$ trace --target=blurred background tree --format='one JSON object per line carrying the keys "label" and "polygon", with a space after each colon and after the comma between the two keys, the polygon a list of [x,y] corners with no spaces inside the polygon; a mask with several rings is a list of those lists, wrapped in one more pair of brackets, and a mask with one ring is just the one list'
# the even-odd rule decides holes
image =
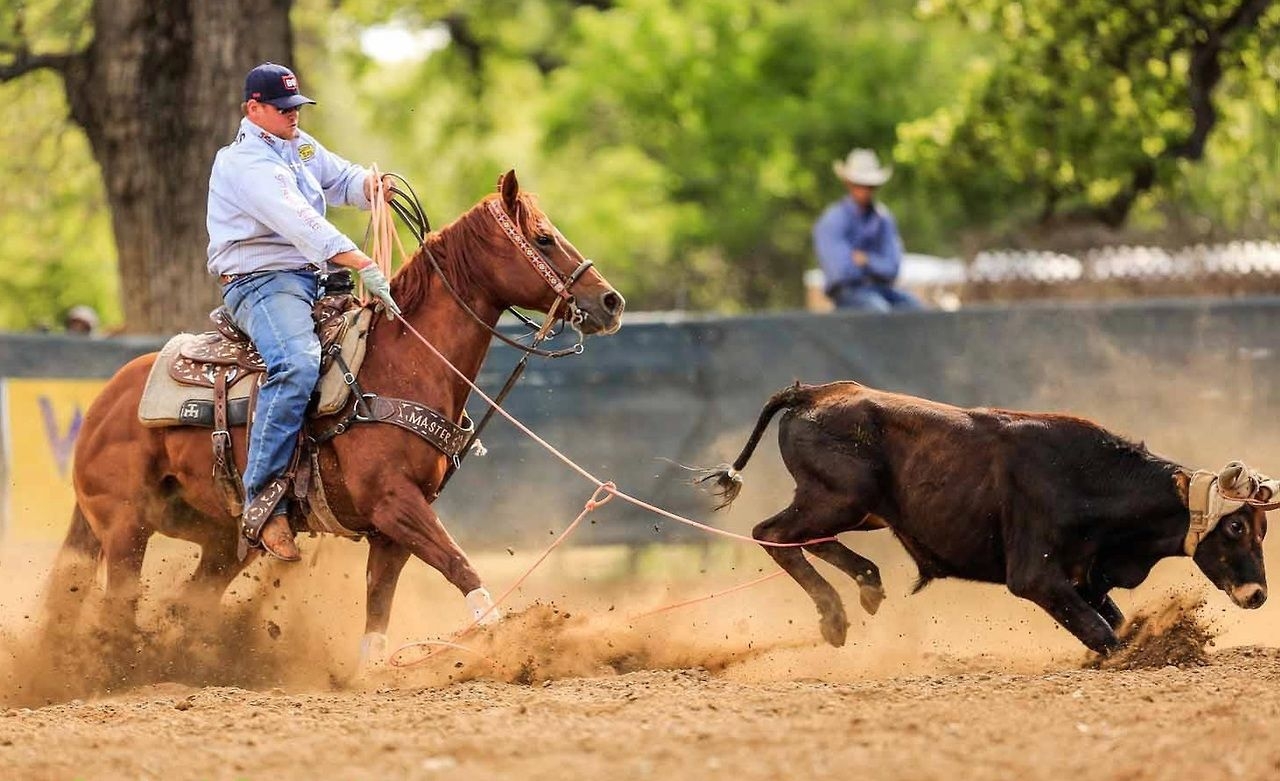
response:
{"label": "blurred background tree", "polygon": [[[178,326],[134,302],[154,285],[186,307],[186,318],[202,315],[216,288],[204,274],[203,205],[212,152],[231,137],[244,70],[269,56],[292,63],[319,106],[304,111],[304,126],[348,158],[408,175],[437,225],[452,218],[493,187],[498,172],[514,166],[568,236],[625,291],[633,308],[690,308],[727,312],[799,305],[802,271],[812,265],[808,229],[822,207],[843,193],[829,166],[853,146],[872,147],[897,165],[882,198],[898,215],[909,250],[949,254],[991,242],[1030,243],[1054,226],[1086,224],[1199,238],[1274,232],[1280,211],[1277,10],[1268,0],[1151,0],[1119,5],[1098,0],[794,0],[236,0],[241,25],[269,31],[276,50],[261,42],[223,50],[216,75],[204,65],[192,102],[177,88],[195,78],[169,46],[154,68],[164,87],[159,95],[122,91],[97,143],[68,123],[56,76],[19,67],[26,54],[83,52],[117,34],[93,14],[129,17],[159,0],[32,0],[0,14],[0,77],[21,77],[0,85],[14,112],[0,135],[1,268],[0,325],[30,328],[87,297],[112,319],[126,312],[131,329],[165,331]],[[171,37],[190,50],[231,23],[203,20],[203,3],[167,3]],[[161,150],[170,139],[181,139],[146,176],[115,185],[108,153],[117,144]],[[345,210],[334,217],[353,237],[363,232],[363,215]],[[111,235],[115,234],[122,283],[115,283]],[[141,245],[150,259],[140,265],[125,255]],[[138,239],[158,233],[174,239],[163,246]],[[117,286],[125,292],[123,310],[113,306]]]}
{"label": "blurred background tree", "polygon": [[[177,0],[37,0],[9,3],[0,10],[0,79],[50,117],[19,129],[26,134],[42,127],[64,136],[71,122],[84,134],[65,143],[76,154],[85,141],[100,172],[102,197],[92,197],[82,179],[55,183],[63,202],[60,211],[34,205],[38,223],[48,238],[68,238],[105,200],[115,241],[120,307],[108,307],[109,312],[123,311],[125,329],[136,331],[171,331],[196,326],[218,298],[212,284],[199,272],[207,240],[204,218],[209,162],[234,128],[245,61],[291,58],[290,0],[226,0],[217,3]],[[69,266],[61,257],[83,258],[84,249],[64,240],[48,246],[43,267],[39,257],[17,257],[17,266],[48,270],[55,278],[31,284],[32,290],[57,286]],[[44,192],[44,177],[30,175],[5,182],[7,187]],[[29,148],[14,150],[24,159],[40,151],[41,138],[31,134]],[[67,208],[64,197],[84,197],[84,209]],[[70,228],[50,228],[48,220],[70,220]],[[48,317],[48,311],[29,313],[34,322]],[[51,127],[52,117],[62,118],[63,127]]]}
{"label": "blurred background tree", "polygon": [[[899,158],[934,186],[961,195],[963,228],[989,228],[1009,234],[1035,227],[1048,229],[1094,224],[1118,229],[1136,216],[1138,224],[1165,229],[1170,219],[1179,225],[1175,241],[1196,239],[1211,231],[1274,230],[1276,146],[1268,141],[1278,127],[1276,80],[1280,77],[1280,7],[1268,0],[1140,0],[1118,4],[1103,0],[1043,0],[1007,3],[996,0],[922,0],[922,17],[956,17],[998,42],[993,55],[972,61],[973,76],[961,100],[900,128]],[[1250,191],[1260,183],[1270,195]]]}

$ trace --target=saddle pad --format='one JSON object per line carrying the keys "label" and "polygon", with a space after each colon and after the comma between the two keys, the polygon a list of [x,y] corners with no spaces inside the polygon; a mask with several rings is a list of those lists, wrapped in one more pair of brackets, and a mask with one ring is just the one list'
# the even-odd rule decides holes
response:
{"label": "saddle pad", "polygon": [[[190,401],[213,402],[214,389],[180,384],[170,376],[169,366],[176,360],[181,360],[182,349],[191,342],[203,338],[200,334],[181,333],[171,338],[159,352],[150,372],[138,410],[139,421],[146,427],[162,427],[186,425],[195,422],[183,416],[183,407]],[[364,359],[372,313],[368,307],[347,312],[345,317],[353,320],[342,339],[341,356],[353,373],[358,373]],[[319,395],[315,416],[330,415],[342,409],[349,397],[349,387],[343,380],[342,372],[335,361],[320,379],[317,388]],[[263,374],[255,373],[241,376],[228,389],[228,400],[248,398],[252,384]]]}

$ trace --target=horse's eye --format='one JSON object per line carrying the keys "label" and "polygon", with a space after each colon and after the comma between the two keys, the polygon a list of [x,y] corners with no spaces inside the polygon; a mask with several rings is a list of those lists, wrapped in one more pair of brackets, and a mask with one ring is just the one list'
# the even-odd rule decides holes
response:
{"label": "horse's eye", "polygon": [[1226,530],[1231,537],[1237,538],[1243,535],[1245,530],[1243,522],[1238,519],[1233,519],[1226,525]]}
{"label": "horse's eye", "polygon": [[545,247],[553,245],[555,241],[553,237],[547,234],[538,234],[535,239],[538,245]]}

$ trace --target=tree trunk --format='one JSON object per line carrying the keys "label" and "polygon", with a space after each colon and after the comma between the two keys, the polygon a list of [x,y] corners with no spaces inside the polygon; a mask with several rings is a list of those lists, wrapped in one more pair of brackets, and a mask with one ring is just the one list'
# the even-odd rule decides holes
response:
{"label": "tree trunk", "polygon": [[244,74],[264,59],[289,64],[293,55],[288,0],[96,0],[93,9],[94,40],[87,50],[64,61],[61,65],[73,119],[84,128],[102,172],[118,251],[126,331],[137,333],[165,333],[181,330],[205,330],[207,312],[219,302],[218,285],[206,272],[207,232],[205,222],[208,177],[216,150],[232,140],[239,118]]}

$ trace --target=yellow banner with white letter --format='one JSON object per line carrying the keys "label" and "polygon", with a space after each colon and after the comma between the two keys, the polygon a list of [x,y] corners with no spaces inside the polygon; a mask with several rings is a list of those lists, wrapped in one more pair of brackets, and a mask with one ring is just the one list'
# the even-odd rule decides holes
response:
{"label": "yellow banner with white letter", "polygon": [[3,427],[4,469],[3,534],[6,541],[59,541],[66,532],[74,503],[71,475],[74,446],[86,411],[105,383],[100,379],[10,379],[3,379]]}

